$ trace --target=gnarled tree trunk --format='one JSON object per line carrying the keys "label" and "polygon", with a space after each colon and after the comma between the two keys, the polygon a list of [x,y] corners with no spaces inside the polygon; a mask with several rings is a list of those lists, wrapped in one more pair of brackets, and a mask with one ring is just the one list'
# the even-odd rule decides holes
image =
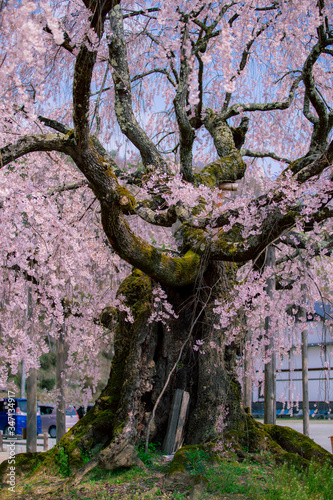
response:
{"label": "gnarled tree trunk", "polygon": [[[214,301],[227,295],[230,288],[227,270],[223,264],[214,264],[209,267],[199,283],[194,286],[164,289],[178,318],[169,318],[165,324],[149,322],[152,310],[152,280],[137,269],[120,285],[119,294],[124,296],[134,318],[134,323],[128,322],[126,313],[119,313],[115,344],[115,352],[108,383],[94,407],[72,431],[74,439],[84,456],[93,457],[99,451],[98,462],[102,467],[111,468],[124,464],[124,450],[127,450],[127,465],[134,460],[133,446],[145,440],[148,427],[150,431],[149,439],[159,443],[164,441],[174,393],[177,388],[185,390],[190,393],[190,407],[185,429],[185,443],[192,444],[217,439],[219,418],[222,410],[226,413],[230,425],[237,421],[241,414],[241,392],[236,373],[236,356],[238,348],[235,344],[225,346],[224,333],[213,326],[217,321],[214,312]],[[110,318],[111,310],[103,313],[102,320],[106,325]],[[149,424],[158,397],[160,399],[153,421]],[[193,349],[197,340],[204,341],[199,343],[198,350]]]}

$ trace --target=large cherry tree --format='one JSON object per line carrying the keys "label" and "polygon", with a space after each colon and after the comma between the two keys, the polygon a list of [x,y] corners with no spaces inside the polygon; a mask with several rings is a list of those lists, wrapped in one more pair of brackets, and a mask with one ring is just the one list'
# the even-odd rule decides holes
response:
{"label": "large cherry tree", "polygon": [[[332,5],[323,1],[186,1],[150,2],[85,0],[81,2],[3,2],[1,6],[1,166],[4,173],[24,157],[24,175],[45,181],[50,197],[52,170],[67,170],[60,188],[63,193],[89,189],[99,204],[102,228],[114,253],[133,267],[132,274],[123,281],[118,290],[118,307],[105,308],[100,320],[107,326],[116,323],[115,351],[109,381],[91,413],[76,427],[66,445],[74,457],[73,444],[108,468],[120,464],[122,452],[144,438],[164,439],[174,390],[178,387],[190,393],[190,411],[184,440],[190,444],[216,438],[222,411],[231,427],[238,425],[242,418],[240,387],[237,376],[237,363],[244,347],[262,358],[262,346],[270,342],[262,322],[270,315],[271,335],[291,325],[300,305],[312,308],[312,300],[323,294],[330,298],[332,206],[332,162],[333,158],[331,97],[333,44]],[[2,209],[22,203],[24,191],[17,195],[6,178],[13,197],[3,194]],[[267,246],[276,246],[276,267],[264,267]],[[266,294],[266,281],[274,274],[278,287],[273,297]],[[69,210],[82,210],[82,204],[75,198]],[[120,163],[109,153],[110,149],[119,149]],[[274,176],[264,178],[263,171],[273,167]],[[288,341],[283,337],[282,347],[288,351]],[[245,343],[249,328],[254,336]],[[228,195],[229,190],[238,189],[238,195]]]}

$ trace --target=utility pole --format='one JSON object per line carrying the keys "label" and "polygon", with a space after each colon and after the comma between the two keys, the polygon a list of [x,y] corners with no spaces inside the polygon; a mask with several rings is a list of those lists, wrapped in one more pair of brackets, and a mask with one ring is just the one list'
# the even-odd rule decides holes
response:
{"label": "utility pole", "polygon": [[56,442],[57,444],[66,432],[65,417],[65,412],[66,408],[65,401],[65,364],[66,358],[64,341],[64,337],[65,327],[63,327],[59,333],[59,337],[56,344],[56,379],[57,399],[56,422]]}
{"label": "utility pole", "polygon": [[[251,414],[252,408],[251,410],[252,404],[252,377],[251,375],[252,361],[250,353],[246,349],[245,345],[244,352],[244,366],[243,389],[243,405],[248,408]],[[246,343],[250,341],[251,337],[251,332],[252,331],[248,330],[246,336]]]}
{"label": "utility pole", "polygon": [[309,437],[309,401],[308,378],[308,333],[306,329],[302,333],[302,378],[303,400],[303,434]]}
{"label": "utility pole", "polygon": [[25,366],[25,362],[23,358],[21,368],[21,388],[20,393],[21,399],[23,399],[25,398],[26,384],[26,377]]}
{"label": "utility pole", "polygon": [[[306,320],[306,312],[304,308],[302,308],[301,315],[303,319],[304,325],[302,332],[302,381],[303,403],[303,434],[309,437],[309,398],[308,375],[308,332]],[[306,302],[305,284],[301,287],[304,291],[304,302]]]}
{"label": "utility pole", "polygon": [[[37,451],[37,368],[31,368],[29,372],[29,376],[27,378],[27,445],[27,452],[33,453]],[[33,310],[32,291],[31,286],[28,285],[27,304],[27,318],[30,323],[29,332],[32,337],[33,331]]]}
{"label": "utility pole", "polygon": [[[269,351],[270,361],[265,366],[264,404],[264,424],[276,424],[276,357],[274,349],[274,340],[273,335],[269,335],[270,318],[268,315],[265,319],[265,327],[266,335],[269,339],[269,343],[266,347],[266,352]],[[268,245],[265,262],[265,267],[269,267],[274,268],[275,264],[275,248]],[[275,287],[275,278],[273,277],[267,280],[267,284],[266,291],[270,298],[272,298]]]}

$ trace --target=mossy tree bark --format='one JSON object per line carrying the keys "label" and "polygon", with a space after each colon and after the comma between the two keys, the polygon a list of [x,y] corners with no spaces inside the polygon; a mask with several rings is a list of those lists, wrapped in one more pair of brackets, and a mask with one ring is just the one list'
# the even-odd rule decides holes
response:
{"label": "mossy tree bark", "polygon": [[[221,408],[227,409],[227,418],[230,428],[238,422],[242,414],[241,405],[241,392],[236,373],[236,357],[239,352],[239,344],[226,345],[224,332],[213,327],[217,319],[214,313],[214,300],[226,297],[230,289],[230,278],[234,271],[234,267],[220,263],[209,265],[196,285],[180,287],[165,287],[168,299],[178,317],[170,317],[165,324],[151,322],[153,280],[137,269],[121,284],[118,293],[124,296],[134,318],[134,323],[128,322],[126,312],[118,313],[116,319],[115,352],[107,385],[93,407],[84,418],[65,435],[55,449],[44,460],[44,466],[58,473],[57,456],[61,448],[68,458],[68,466],[77,483],[84,474],[97,465],[107,469],[134,465],[137,461],[134,446],[145,440],[148,427],[150,431],[149,440],[162,443],[166,433],[174,393],[177,388],[185,390],[190,393],[190,408],[185,430],[185,443],[194,444],[217,439]],[[100,317],[105,325],[115,321],[115,311],[107,308]],[[152,424],[148,426],[155,404],[163,391]],[[198,339],[206,342],[200,347],[204,353],[192,349]]]}
{"label": "mossy tree bark", "polygon": [[[149,439],[158,442],[164,442],[174,391],[178,388],[190,393],[190,409],[185,434],[185,442],[190,444],[217,439],[221,407],[227,409],[229,426],[238,420],[241,414],[241,393],[235,370],[239,346],[234,343],[226,346],[224,332],[213,327],[217,319],[213,311],[215,299],[224,297],[230,290],[229,279],[232,268],[219,263],[208,267],[200,282],[193,286],[177,288],[165,288],[170,302],[179,318],[169,318],[165,324],[149,322],[152,309],[152,280],[140,271],[134,270],[119,288],[119,294],[124,296],[134,318],[134,323],[128,322],[126,313],[119,313],[115,341],[115,352],[108,383],[94,407],[71,432],[77,447],[81,450],[82,456],[93,458],[97,452],[99,465],[108,469],[119,466],[117,455],[145,440],[149,422],[154,406],[162,391],[163,395],[160,400],[151,426]],[[114,321],[114,310],[105,310],[102,316],[103,323],[107,325],[109,321]],[[205,340],[201,353],[192,349],[197,340]],[[171,372],[170,382],[165,385]]]}

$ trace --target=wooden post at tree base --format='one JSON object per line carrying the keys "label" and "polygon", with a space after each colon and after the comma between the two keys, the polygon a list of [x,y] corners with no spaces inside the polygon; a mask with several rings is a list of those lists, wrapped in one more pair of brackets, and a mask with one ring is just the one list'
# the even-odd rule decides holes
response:
{"label": "wooden post at tree base", "polygon": [[164,443],[163,450],[164,454],[171,454],[181,447],[183,435],[184,427],[188,410],[190,398],[189,393],[180,389],[176,389],[173,400],[172,406],[171,413],[169,417],[168,427]]}
{"label": "wooden post at tree base", "polygon": [[4,431],[0,430],[0,452],[1,452],[5,451],[3,449],[3,432]]}
{"label": "wooden post at tree base", "polygon": [[[266,350],[271,352],[269,353],[270,359],[269,363],[265,364],[265,375],[264,398],[264,424],[276,424],[276,357],[274,349],[274,339],[272,335],[269,338],[269,343],[266,348]],[[265,267],[269,267],[273,268],[275,265],[275,248],[268,245],[265,263]],[[267,285],[266,289],[269,296],[272,297],[275,286],[275,278],[271,278],[267,280]],[[269,330],[270,317],[265,317],[265,328],[267,334]]]}
{"label": "wooden post at tree base", "polygon": [[57,444],[66,432],[65,417],[65,388],[65,354],[64,337],[64,333],[65,332],[61,331],[57,340],[56,350],[57,348],[56,357],[56,380],[57,398],[56,421],[56,442]]}

